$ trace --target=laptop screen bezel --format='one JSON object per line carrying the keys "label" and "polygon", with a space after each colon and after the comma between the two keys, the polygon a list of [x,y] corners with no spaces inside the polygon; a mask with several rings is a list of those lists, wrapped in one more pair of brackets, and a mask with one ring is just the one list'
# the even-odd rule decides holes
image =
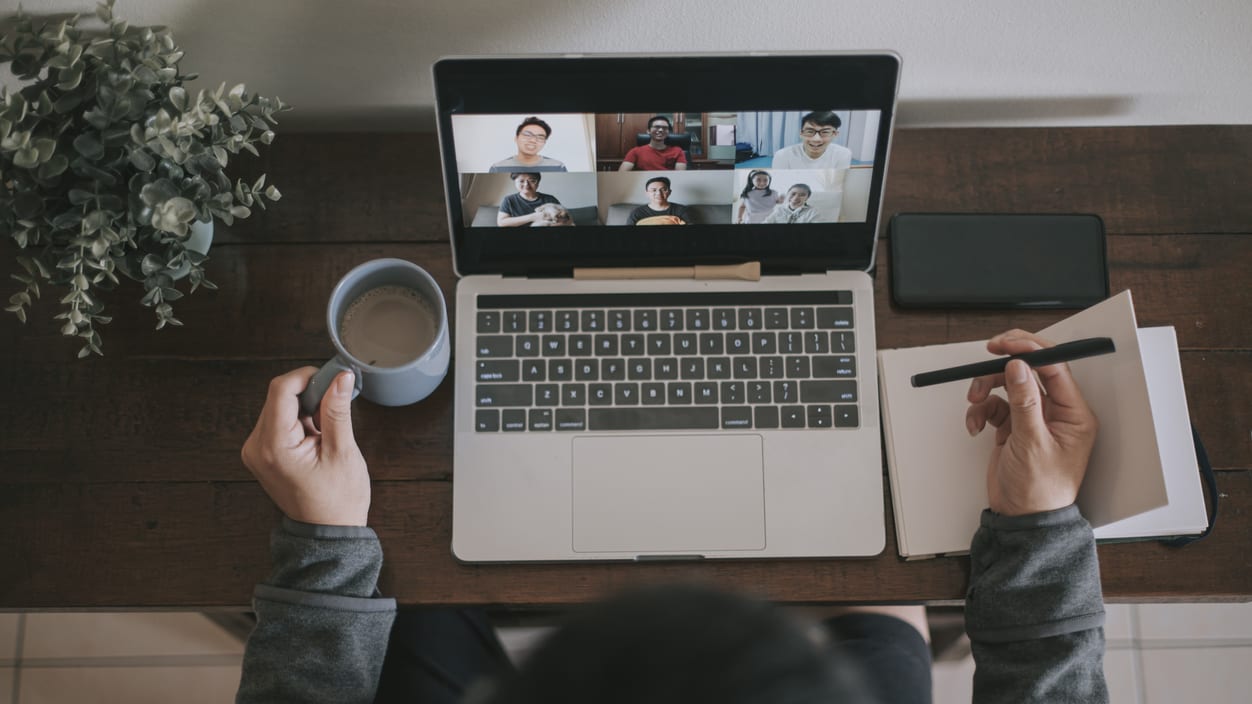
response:
{"label": "laptop screen bezel", "polygon": [[[890,52],[820,54],[621,56],[449,57],[433,65],[437,123],[454,264],[458,276],[482,274],[541,277],[569,276],[574,267],[672,266],[759,261],[765,274],[795,273],[832,270],[869,270],[873,265],[900,72],[900,57]],[[698,112],[743,111],[875,110],[880,116],[865,221],[790,225],[700,225],[633,228],[600,225],[569,228],[527,228],[467,227],[462,207],[452,122],[454,115],[654,112],[660,109]]]}

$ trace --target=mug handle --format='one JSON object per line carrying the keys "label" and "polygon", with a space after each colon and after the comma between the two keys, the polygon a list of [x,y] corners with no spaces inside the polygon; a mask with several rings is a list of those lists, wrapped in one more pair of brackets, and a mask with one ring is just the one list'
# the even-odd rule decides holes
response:
{"label": "mug handle", "polygon": [[301,412],[312,417],[315,414],[325,393],[336,376],[343,371],[351,371],[354,375],[354,388],[352,394],[354,400],[362,391],[363,381],[361,371],[349,365],[341,358],[337,356],[325,363],[311,379],[306,387],[298,396]]}

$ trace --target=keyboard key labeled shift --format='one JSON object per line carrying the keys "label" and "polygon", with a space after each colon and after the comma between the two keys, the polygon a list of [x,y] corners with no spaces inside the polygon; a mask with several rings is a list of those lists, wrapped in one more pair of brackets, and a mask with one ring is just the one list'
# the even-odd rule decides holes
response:
{"label": "keyboard key labeled shift", "polygon": [[476,405],[481,407],[530,406],[533,401],[533,387],[528,384],[480,384],[476,387]]}
{"label": "keyboard key labeled shift", "polygon": [[590,429],[599,431],[616,430],[673,430],[714,429],[719,428],[718,409],[710,406],[691,406],[674,408],[665,407],[657,408],[589,408],[589,421]]}
{"label": "keyboard key labeled shift", "polygon": [[807,380],[800,382],[801,401],[805,403],[848,403],[857,401],[856,381],[848,380]]}

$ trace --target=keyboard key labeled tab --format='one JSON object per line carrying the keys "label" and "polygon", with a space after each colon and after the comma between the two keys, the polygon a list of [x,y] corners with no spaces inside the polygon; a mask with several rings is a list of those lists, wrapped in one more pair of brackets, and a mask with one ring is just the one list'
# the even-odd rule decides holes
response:
{"label": "keyboard key labeled tab", "polygon": [[589,409],[589,417],[590,429],[598,431],[625,430],[679,430],[718,429],[718,409],[710,406],[673,407],[653,408],[597,408]]}
{"label": "keyboard key labeled tab", "polygon": [[513,356],[513,344],[512,337],[507,335],[479,335],[476,340],[477,356],[482,357],[509,357]]}
{"label": "keyboard key labeled tab", "polygon": [[475,386],[477,400],[476,405],[482,407],[531,406],[533,399],[533,387],[528,384],[480,384]]}

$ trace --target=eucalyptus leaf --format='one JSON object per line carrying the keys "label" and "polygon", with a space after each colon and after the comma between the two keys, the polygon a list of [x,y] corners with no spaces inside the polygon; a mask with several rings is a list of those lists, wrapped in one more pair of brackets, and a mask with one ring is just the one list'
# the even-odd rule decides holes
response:
{"label": "eucalyptus leaf", "polygon": [[64,154],[56,154],[39,167],[38,174],[40,178],[46,180],[54,178],[65,172],[69,164],[69,160]]}
{"label": "eucalyptus leaf", "polygon": [[73,147],[78,153],[87,158],[94,160],[103,155],[104,149],[96,134],[91,132],[84,132],[75,138],[73,142]]}

